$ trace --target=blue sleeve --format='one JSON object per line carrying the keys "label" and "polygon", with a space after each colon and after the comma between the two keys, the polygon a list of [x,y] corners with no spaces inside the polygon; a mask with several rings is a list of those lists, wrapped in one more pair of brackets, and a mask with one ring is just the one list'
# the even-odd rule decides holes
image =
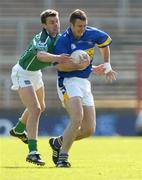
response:
{"label": "blue sleeve", "polygon": [[96,43],[99,48],[102,48],[107,46],[111,44],[112,43],[112,39],[111,38],[106,32],[99,30],[97,30],[97,34]]}
{"label": "blue sleeve", "polygon": [[69,54],[68,48],[68,44],[66,39],[61,36],[58,40],[56,44],[54,49],[54,53],[59,55],[60,54]]}

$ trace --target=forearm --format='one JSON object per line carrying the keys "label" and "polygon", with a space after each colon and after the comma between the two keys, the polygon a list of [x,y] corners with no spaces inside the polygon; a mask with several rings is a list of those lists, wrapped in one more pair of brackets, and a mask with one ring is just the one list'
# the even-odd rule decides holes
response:
{"label": "forearm", "polygon": [[110,62],[110,50],[108,45],[107,47],[100,49],[102,56],[104,60],[104,68],[105,70],[104,71],[106,79],[108,82],[113,82],[111,81],[116,80],[117,73],[112,69]]}
{"label": "forearm", "polygon": [[110,49],[108,45],[107,47],[101,48],[100,49],[101,54],[104,61],[104,63],[105,63],[109,62],[110,64]]}
{"label": "forearm", "polygon": [[67,72],[75,71],[76,70],[80,70],[82,68],[80,64],[70,63],[64,63],[62,64],[57,64],[56,66],[57,70]]}
{"label": "forearm", "polygon": [[37,53],[37,57],[39,61],[46,62],[54,62],[52,63],[57,62],[58,56],[59,55],[56,55],[42,51],[41,51]]}
{"label": "forearm", "polygon": [[110,50],[109,46],[108,46],[104,48],[100,48],[100,51],[103,58],[104,62],[105,73],[107,73],[111,71],[112,69],[110,62]]}

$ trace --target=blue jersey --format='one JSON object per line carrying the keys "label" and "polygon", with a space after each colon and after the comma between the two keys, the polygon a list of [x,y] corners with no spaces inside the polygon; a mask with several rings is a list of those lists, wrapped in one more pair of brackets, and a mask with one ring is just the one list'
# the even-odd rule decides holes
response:
{"label": "blue jersey", "polygon": [[58,71],[59,78],[60,77],[73,77],[88,78],[91,72],[92,68],[92,63],[95,51],[95,47],[96,45],[100,48],[106,47],[106,46],[110,45],[112,41],[109,35],[106,33],[96,28],[91,27],[87,26],[85,31],[81,38],[79,39],[75,39],[72,32],[70,28],[69,28],[61,35],[56,44],[54,50],[55,54],[70,54],[74,51],[79,49],[83,50],[87,52],[91,59],[90,64],[86,69],[82,70],[78,70],[70,72],[68,72]]}

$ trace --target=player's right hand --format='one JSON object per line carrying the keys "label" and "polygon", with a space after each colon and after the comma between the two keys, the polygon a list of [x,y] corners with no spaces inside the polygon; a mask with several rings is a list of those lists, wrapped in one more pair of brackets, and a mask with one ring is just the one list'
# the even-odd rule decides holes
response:
{"label": "player's right hand", "polygon": [[95,66],[93,64],[92,68],[92,72],[98,75],[104,75],[105,73],[104,74],[105,69],[104,68],[104,64],[102,64]]}
{"label": "player's right hand", "polygon": [[88,65],[89,67],[90,61],[87,59],[83,59],[79,64],[78,62],[78,66],[79,70],[83,70],[87,68]]}

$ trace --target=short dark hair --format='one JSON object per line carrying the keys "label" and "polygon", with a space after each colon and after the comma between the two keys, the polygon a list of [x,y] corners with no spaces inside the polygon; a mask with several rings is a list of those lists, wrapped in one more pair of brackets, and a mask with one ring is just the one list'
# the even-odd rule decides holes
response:
{"label": "short dark hair", "polygon": [[74,24],[77,18],[78,19],[79,19],[83,21],[87,21],[87,16],[85,12],[79,9],[77,9],[71,13],[69,17],[69,19],[70,23]]}
{"label": "short dark hair", "polygon": [[44,24],[46,24],[46,19],[49,17],[54,17],[59,15],[59,14],[56,10],[50,9],[48,9],[44,11],[40,14],[41,19],[41,23]]}

